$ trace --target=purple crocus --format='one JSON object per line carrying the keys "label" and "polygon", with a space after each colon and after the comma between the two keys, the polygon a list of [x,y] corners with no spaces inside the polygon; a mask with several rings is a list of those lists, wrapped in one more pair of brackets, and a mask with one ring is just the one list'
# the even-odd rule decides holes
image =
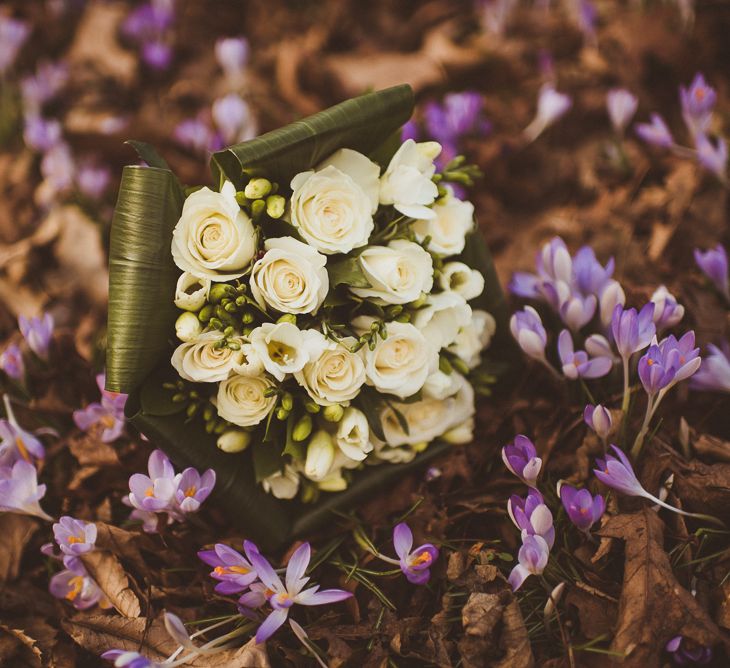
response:
{"label": "purple crocus", "polygon": [[728,148],[727,141],[721,137],[716,138],[714,143],[710,138],[703,134],[698,134],[695,138],[696,158],[700,165],[713,174],[721,181],[725,183],[727,176]]}
{"label": "purple crocus", "polygon": [[215,138],[215,134],[202,117],[183,120],[174,129],[173,134],[176,141],[183,146],[197,153],[204,154],[213,149]]}
{"label": "purple crocus", "polygon": [[613,366],[613,362],[610,358],[604,357],[589,358],[588,353],[581,350],[575,352],[571,333],[567,330],[562,330],[558,338],[558,350],[563,372],[566,377],[572,380],[580,378],[598,378],[607,375]]}
{"label": "purple crocus", "polygon": [[69,516],[63,516],[53,526],[54,537],[62,553],[75,557],[91,551],[95,549],[95,543],[97,536],[97,528],[94,523],[82,521]]}
{"label": "purple crocus", "polygon": [[246,65],[249,55],[249,44],[245,37],[228,37],[218,39],[215,44],[215,52],[216,60],[228,78],[233,78],[240,77]]}
{"label": "purple crocus", "polygon": [[560,315],[564,323],[573,331],[577,331],[590,322],[596,311],[598,301],[595,295],[591,294],[584,297],[578,294],[573,294],[563,301],[559,308]]}
{"label": "purple crocus", "polygon": [[711,123],[713,110],[717,99],[716,91],[706,83],[704,76],[697,72],[689,88],[680,85],[680,100],[683,118],[692,135],[696,136],[706,133]]}
{"label": "purple crocus", "polygon": [[286,567],[285,583],[281,580],[267,560],[256,550],[249,550],[251,562],[261,581],[270,592],[267,599],[273,610],[259,627],[255,637],[258,644],[268,639],[287,619],[291,607],[296,604],[308,606],[328,604],[341,601],[351,597],[353,593],[337,589],[319,591],[319,586],[315,585],[307,589],[303,589],[310,579],[305,574],[311,558],[311,549],[309,543],[303,543],[292,555]]}
{"label": "purple crocus", "polygon": [[65,85],[69,77],[69,71],[66,63],[45,61],[38,64],[34,75],[24,78],[21,82],[21,94],[26,115],[40,115],[44,105],[55,97]]}
{"label": "purple crocus", "polygon": [[678,635],[668,641],[665,647],[665,651],[672,655],[672,659],[675,665],[686,665],[693,666],[709,664],[713,657],[713,653],[712,648],[695,643],[681,635]]}
{"label": "purple crocus", "polygon": [[600,295],[611,279],[615,269],[615,261],[613,257],[608,260],[605,266],[601,265],[596,257],[593,249],[587,245],[579,249],[572,261],[572,279],[578,290],[584,295]]}
{"label": "purple crocus", "polygon": [[531,487],[535,487],[536,482],[540,472],[542,464],[541,458],[537,456],[536,448],[530,439],[521,434],[515,437],[513,443],[506,445],[502,448],[502,458],[505,465],[514,475]]}
{"label": "purple crocus", "polygon": [[667,359],[658,345],[651,345],[645,355],[640,358],[638,365],[638,371],[639,377],[646,392],[649,396],[653,397],[668,386],[674,380],[676,373],[676,369],[672,363],[673,359]]}
{"label": "purple crocus", "polygon": [[512,570],[509,576],[508,581],[513,591],[517,591],[530,575],[538,575],[543,572],[548,562],[550,549],[546,541],[539,535],[522,535],[522,545],[518,553],[518,563]]}
{"label": "purple crocus", "polygon": [[584,410],[584,421],[602,440],[606,439],[612,427],[612,419],[610,411],[601,404],[595,405],[587,404]]}
{"label": "purple crocus", "polygon": [[569,284],[572,280],[573,262],[568,249],[563,239],[559,237],[554,237],[540,249],[536,257],[536,266],[539,276],[554,281],[562,281]]}
{"label": "purple crocus", "polygon": [[175,505],[175,515],[177,519],[181,519],[180,515],[197,512],[201,504],[205,501],[212,491],[215,485],[216,478],[215,471],[208,469],[201,475],[196,469],[189,467],[182,472],[177,479],[177,488],[174,495]]}
{"label": "purple crocus", "polygon": [[33,150],[39,152],[46,152],[59,143],[62,137],[62,130],[60,122],[55,119],[46,119],[38,115],[32,114],[26,116],[24,126],[23,138],[26,145]]}
{"label": "purple crocus", "polygon": [[19,327],[22,334],[31,350],[40,358],[46,361],[49,359],[49,353],[54,327],[54,320],[50,313],[46,313],[41,317],[33,317],[29,319],[22,315],[19,318]]}
{"label": "purple crocus", "polygon": [[712,283],[715,287],[726,299],[730,301],[730,282],[728,274],[728,259],[726,251],[723,245],[719,244],[716,247],[703,252],[699,249],[694,249],[694,258],[697,265],[702,272]]}
{"label": "purple crocus", "polygon": [[476,134],[483,135],[489,132],[491,126],[483,115],[483,103],[481,93],[474,91],[464,91],[445,95],[442,104],[434,101],[427,104],[424,111],[425,126],[428,134],[442,145],[442,152],[439,156],[439,164],[444,165],[456,156],[459,151],[460,143],[464,137],[470,134]]}
{"label": "purple crocus", "polygon": [[636,134],[644,141],[648,144],[663,148],[671,148],[674,144],[674,140],[668,127],[662,117],[656,113],[650,115],[651,123],[638,123],[635,127]]}
{"label": "purple crocus", "polygon": [[101,429],[101,441],[107,443],[111,443],[121,436],[125,423],[124,409],[128,398],[126,394],[110,392],[105,389],[105,374],[100,374],[95,378],[101,393],[101,401],[91,403],[84,408],[74,411],[73,418],[77,428],[87,431],[94,427]]}
{"label": "purple crocus", "polygon": [[523,498],[517,495],[511,495],[507,505],[508,513],[517,528],[529,535],[538,535],[545,540],[550,549],[554,543],[555,535],[552,513],[544,502],[542,494],[536,488],[530,488],[526,497]]}
{"label": "purple crocus", "polygon": [[[662,386],[657,391],[670,387],[677,383],[690,377],[700,368],[701,362],[699,355],[699,348],[695,347],[695,331],[688,331],[678,340],[672,335],[665,338],[658,345],[650,347],[649,351],[639,362],[639,375],[648,394],[654,394],[648,388],[658,384]],[[660,371],[653,371],[656,366],[671,370],[671,377],[663,384],[658,376],[662,375]]]}
{"label": "purple crocus", "polygon": [[252,583],[259,578],[250,560],[250,552],[257,549],[253,543],[245,540],[244,545],[245,557],[232,548],[224,544],[215,544],[214,550],[202,550],[198,552],[199,558],[214,569],[209,575],[220,582],[215,587],[216,592],[225,595],[242,592]]}
{"label": "purple crocus", "polygon": [[150,512],[163,512],[171,509],[177,488],[174,469],[169,459],[159,448],[151,453],[148,460],[148,475],[140,474],[133,474],[129,480],[130,493],[128,497],[129,504],[135,508]]}
{"label": "purple crocus", "polygon": [[650,299],[655,306],[653,317],[657,332],[674,326],[680,322],[684,316],[685,308],[678,303],[674,295],[667,290],[666,286],[662,285],[654,291]]}
{"label": "purple crocus", "polygon": [[163,668],[165,664],[161,664],[153,661],[138,652],[134,651],[121,650],[117,649],[113,649],[104,652],[101,656],[103,659],[114,662],[114,668]]}
{"label": "purple crocus", "polygon": [[558,493],[567,514],[572,523],[582,531],[588,532],[595,522],[599,520],[605,511],[605,499],[599,494],[594,497],[587,489],[577,489],[565,483],[558,483]]}
{"label": "purple crocus", "polygon": [[528,127],[524,130],[524,134],[528,141],[534,141],[546,129],[552,125],[564,115],[568,112],[572,105],[572,98],[568,95],[557,91],[551,83],[546,83],[541,87],[538,98],[537,108],[537,112],[535,117]]}
{"label": "purple crocus", "polygon": [[399,558],[399,567],[410,583],[419,585],[427,583],[430,577],[430,568],[439,556],[439,549],[428,542],[413,549],[413,533],[406,523],[402,522],[395,526],[393,533],[393,542],[395,551]]}
{"label": "purple crocus", "polygon": [[66,568],[52,577],[49,584],[49,591],[54,597],[67,600],[78,610],[86,610],[98,604],[102,608],[110,608],[111,604],[96,583],[88,573],[80,559],[76,558],[65,558],[64,563]]}
{"label": "purple crocus", "polygon": [[173,59],[173,50],[171,46],[162,39],[154,39],[143,44],[141,50],[142,61],[150,68],[157,71],[166,71],[170,66]]}
{"label": "purple crocus", "polygon": [[43,459],[45,455],[45,448],[39,439],[33,434],[22,428],[16,420],[9,397],[4,394],[3,399],[7,419],[0,419],[0,466],[13,466],[16,461],[23,460],[33,464],[37,461]]}
{"label": "purple crocus", "polygon": [[642,350],[648,346],[655,334],[656,330],[653,320],[655,305],[649,301],[638,313],[634,308],[625,309],[620,305],[616,306],[612,315],[611,328],[615,345],[622,359],[627,360],[636,352]]}
{"label": "purple crocus", "polygon": [[17,381],[22,383],[25,377],[25,366],[20,348],[17,344],[10,344],[0,355],[0,369],[9,377]]}
{"label": "purple crocus", "polygon": [[39,506],[39,500],[45,495],[46,485],[38,483],[36,468],[29,462],[20,458],[12,467],[0,466],[0,511],[11,512],[36,516],[49,521],[53,519]]}
{"label": "purple crocus", "polygon": [[2,15],[0,15],[0,75],[4,73],[12,66],[16,59],[18,52],[22,47],[30,33],[30,28],[26,22]]}
{"label": "purple crocus", "polygon": [[108,167],[88,161],[79,165],[76,175],[76,184],[80,192],[86,196],[94,200],[100,199],[108,188],[111,181],[111,173]]}
{"label": "purple crocus", "polygon": [[730,345],[725,341],[721,347],[712,344],[708,344],[707,348],[709,352],[703,356],[701,365],[699,369],[692,377],[690,381],[690,387],[695,390],[730,392]]}
{"label": "purple crocus", "polygon": [[619,135],[623,135],[624,130],[635,114],[638,107],[638,98],[626,89],[613,89],[608,92],[606,101],[608,114],[615,132]]}
{"label": "purple crocus", "polygon": [[213,120],[222,137],[222,142],[227,145],[242,142],[253,138],[256,133],[256,125],[254,117],[249,106],[243,98],[234,92],[216,100],[212,105],[211,112]]}
{"label": "purple crocus", "polygon": [[532,306],[525,306],[523,310],[515,312],[512,316],[510,322],[510,330],[522,350],[530,357],[540,360],[545,360],[545,349],[547,341],[547,334],[537,311]]}
{"label": "purple crocus", "polygon": [[596,459],[597,468],[593,470],[596,477],[608,487],[630,496],[639,496],[651,498],[648,492],[643,488],[638,479],[629,460],[620,448],[612,444],[610,447],[615,451],[616,457],[608,454],[602,459]]}

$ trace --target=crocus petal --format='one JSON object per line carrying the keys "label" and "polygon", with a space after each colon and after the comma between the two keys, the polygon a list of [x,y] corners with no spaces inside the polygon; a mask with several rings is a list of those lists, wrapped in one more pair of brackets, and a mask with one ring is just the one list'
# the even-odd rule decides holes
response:
{"label": "crocus petal", "polygon": [[513,591],[517,591],[531,574],[525,567],[518,563],[512,570],[509,576],[508,581]]}
{"label": "crocus petal", "polygon": [[[260,580],[270,589],[276,591],[283,591],[284,587],[280,579],[268,561],[261,555],[257,552],[252,551],[248,556]],[[279,625],[284,622],[282,621]]]}
{"label": "crocus petal", "polygon": [[286,584],[287,590],[292,591],[294,590],[298,582],[302,579],[311,559],[311,549],[309,543],[304,543],[293,553],[288,563],[286,571]]}
{"label": "crocus petal", "polygon": [[353,597],[352,593],[347,591],[336,589],[331,589],[320,591],[315,591],[308,589],[298,594],[295,598],[295,602],[301,605],[313,606],[317,605],[321,605],[338,602]]}
{"label": "crocus petal", "polygon": [[279,609],[273,611],[264,621],[259,627],[256,633],[255,639],[257,644],[263,643],[269,638],[283,625],[287,618],[288,614],[288,609]]}
{"label": "crocus petal", "polygon": [[411,530],[407,524],[403,522],[398,524],[394,529],[393,534],[393,541],[395,550],[397,555],[402,558],[408,555],[413,545],[413,535]]}

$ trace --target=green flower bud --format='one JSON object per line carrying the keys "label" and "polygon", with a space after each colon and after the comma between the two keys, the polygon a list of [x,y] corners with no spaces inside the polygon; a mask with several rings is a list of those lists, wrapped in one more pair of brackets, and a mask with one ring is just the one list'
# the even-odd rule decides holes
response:
{"label": "green flower bud", "polygon": [[245,197],[252,200],[255,200],[263,198],[270,194],[272,187],[271,183],[268,179],[262,178],[252,178],[245,187],[244,192]]}
{"label": "green flower bud", "polygon": [[446,356],[439,356],[439,370],[447,375],[451,375],[453,372],[453,367],[452,365]]}
{"label": "green flower bud", "polygon": [[241,320],[242,324],[247,325],[252,323],[254,319],[253,313],[249,312],[244,312],[242,316],[241,315]]}
{"label": "green flower bud", "polygon": [[312,484],[303,486],[300,497],[303,503],[313,503],[317,501],[320,495],[318,489]]}
{"label": "green flower bud", "polygon": [[173,403],[181,403],[186,401],[187,399],[187,395],[182,393],[178,393],[174,395],[173,394],[172,399],[171,399]]}
{"label": "green flower bud", "polygon": [[460,374],[465,375],[469,374],[470,370],[466,364],[461,358],[457,357],[453,357],[451,361],[452,366],[457,370]]}
{"label": "green flower bud", "polygon": [[180,341],[185,342],[191,341],[199,336],[203,329],[200,321],[194,313],[190,312],[183,312],[177,319],[175,323],[175,329],[176,335]]}
{"label": "green flower bud", "polygon": [[249,203],[248,200],[245,195],[244,191],[237,191],[235,195],[236,200],[238,204],[242,207],[247,205]]}
{"label": "green flower bud", "polygon": [[199,311],[198,315],[198,319],[202,322],[208,323],[214,314],[214,308],[211,304],[207,304]]}
{"label": "green flower bud", "polygon": [[238,307],[237,306],[235,302],[231,301],[229,301],[224,307],[225,311],[232,314],[236,312]]}
{"label": "green flower bud", "polygon": [[196,403],[193,403],[189,404],[186,410],[186,414],[188,418],[192,418],[197,413],[199,406],[200,405]]}
{"label": "green flower bud", "polygon": [[209,321],[209,326],[215,329],[222,330],[223,330],[224,326],[222,322],[216,317],[212,317]]}
{"label": "green flower bud", "polygon": [[240,307],[240,306],[244,306],[246,303],[246,297],[242,295],[238,295],[235,300],[235,304]]}
{"label": "green flower bud", "polygon": [[211,288],[209,294],[209,301],[214,304],[220,303],[222,299],[230,295],[231,288],[229,285],[222,283],[215,283]]}
{"label": "green flower bud", "polygon": [[229,453],[236,453],[244,451],[251,444],[251,434],[246,431],[236,429],[234,430],[227,430],[222,433],[217,440],[217,447],[224,452]]}
{"label": "green flower bud", "polygon": [[419,308],[425,304],[427,300],[428,296],[426,293],[421,293],[421,294],[418,299],[417,299],[410,305],[414,308]]}
{"label": "green flower bud", "polygon": [[409,323],[411,319],[411,314],[407,312],[403,312],[395,318],[395,321],[402,323]]}
{"label": "green flower bud", "polygon": [[281,402],[282,407],[283,407],[288,411],[292,411],[294,403],[293,397],[290,392],[285,392],[282,397]]}
{"label": "green flower bud", "polygon": [[258,220],[265,211],[266,205],[264,200],[254,200],[251,206],[251,216],[254,220]]}
{"label": "green flower bud", "polygon": [[289,323],[295,325],[297,324],[297,320],[296,315],[292,314],[284,314],[278,318],[277,323]]}
{"label": "green flower bud", "polygon": [[214,430],[214,434],[218,435],[222,434],[226,429],[228,427],[228,423],[224,420],[223,421],[222,419],[217,421]]}
{"label": "green flower bud", "polygon": [[325,420],[329,422],[335,423],[339,422],[342,418],[344,413],[344,409],[340,404],[335,404],[324,407],[322,414]]}
{"label": "green flower bud", "polygon": [[295,425],[292,432],[292,439],[296,442],[301,442],[306,440],[312,432],[313,424],[312,417],[308,414],[306,414],[300,418]]}
{"label": "green flower bud", "polygon": [[206,422],[211,420],[215,415],[215,407],[208,403],[205,407],[203,411],[203,417]]}
{"label": "green flower bud", "polygon": [[315,402],[310,400],[304,404],[306,411],[311,414],[315,414],[319,413],[321,409],[319,405]]}
{"label": "green flower bud", "polygon": [[284,214],[286,202],[285,198],[279,195],[271,195],[266,198],[266,211],[268,216],[274,219],[279,219]]}
{"label": "green flower bud", "polygon": [[279,407],[276,412],[276,417],[277,419],[282,421],[287,419],[289,415],[290,412],[285,409],[286,408],[280,407]]}

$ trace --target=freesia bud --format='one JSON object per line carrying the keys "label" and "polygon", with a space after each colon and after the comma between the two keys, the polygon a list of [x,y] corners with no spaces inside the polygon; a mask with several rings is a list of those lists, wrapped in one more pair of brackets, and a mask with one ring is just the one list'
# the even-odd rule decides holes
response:
{"label": "freesia bud", "polygon": [[281,195],[271,195],[266,198],[266,212],[268,216],[274,219],[279,219],[284,214],[286,201]]}
{"label": "freesia bud", "polygon": [[334,462],[335,448],[332,438],[326,431],[320,430],[314,434],[308,446],[307,451],[304,472],[306,476],[315,481],[320,481],[324,479],[330,471]]}
{"label": "freesia bud", "polygon": [[223,283],[214,283],[209,291],[209,298],[211,303],[218,304],[226,297],[230,297],[233,291],[232,287],[230,285]]}
{"label": "freesia bud", "polygon": [[189,311],[186,311],[177,318],[175,325],[176,335],[178,339],[184,342],[192,341],[200,335],[202,331],[202,326],[196,314]]}
{"label": "freesia bud", "polygon": [[183,272],[177,281],[175,298],[174,303],[178,308],[189,311],[198,311],[205,305],[211,286],[211,279],[199,278],[187,272]]}
{"label": "freesia bud", "polygon": [[332,492],[337,492],[344,491],[347,487],[347,482],[342,473],[342,469],[331,472],[318,482],[317,486],[321,491]]}
{"label": "freesia bud", "polygon": [[272,185],[268,179],[262,178],[252,178],[245,187],[244,192],[245,197],[251,200],[260,199],[265,197],[271,193]]}
{"label": "freesia bud", "polygon": [[329,422],[335,423],[339,422],[342,418],[344,414],[344,410],[342,406],[338,404],[334,404],[325,407],[322,412],[324,419]]}
{"label": "freesia bud", "polygon": [[288,323],[293,325],[297,325],[297,320],[296,315],[289,313],[280,316],[277,320],[277,324],[284,323]]}
{"label": "freesia bud", "polygon": [[217,447],[224,452],[229,453],[236,453],[244,451],[250,444],[251,440],[251,435],[249,432],[241,430],[228,430],[219,436],[217,443]]}
{"label": "freesia bud", "polygon": [[292,433],[292,439],[296,442],[301,442],[306,440],[312,432],[313,424],[312,417],[308,414],[304,414],[297,422],[293,428]]}

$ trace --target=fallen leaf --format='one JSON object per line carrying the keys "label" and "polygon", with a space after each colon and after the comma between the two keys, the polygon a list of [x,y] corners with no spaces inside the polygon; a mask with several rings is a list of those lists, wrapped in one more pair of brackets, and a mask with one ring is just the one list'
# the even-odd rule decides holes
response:
{"label": "fallen leaf", "polygon": [[100,430],[91,430],[89,433],[85,432],[76,433],[68,439],[68,446],[71,452],[77,460],[81,466],[119,466],[119,460],[115,449],[110,445],[101,441],[100,437]]}
{"label": "fallen leaf", "polygon": [[103,522],[96,522],[97,532],[96,546],[101,549],[109,551],[123,560],[128,562],[141,572],[145,572],[147,567],[139,549],[144,548],[151,552],[160,551],[148,535],[129,531],[120,528]]}
{"label": "fallen leaf", "polygon": [[691,511],[714,515],[726,519],[730,518],[730,463],[718,463],[710,465],[694,460],[686,464],[677,460],[674,467],[675,477],[672,492],[682,500],[683,507]]}
{"label": "fallen leaf", "polygon": [[730,442],[719,438],[709,434],[700,434],[692,443],[693,448],[701,456],[720,461],[730,463]]}
{"label": "fallen leaf", "polygon": [[41,653],[38,647],[36,647],[36,641],[19,629],[11,628],[4,625],[0,625],[0,665],[7,666],[13,666],[13,668],[40,668],[42,664],[41,661]]}
{"label": "fallen leaf", "polygon": [[139,599],[130,586],[129,578],[115,555],[105,550],[95,550],[81,556],[82,561],[92,577],[118,612],[126,617],[135,618],[140,616],[141,610]]}
{"label": "fallen leaf", "polygon": [[610,636],[615,626],[618,608],[617,602],[606,596],[601,596],[577,587],[571,587],[565,599],[565,606],[573,606],[577,609],[581,632],[586,638],[591,639],[604,635]]}
{"label": "fallen leaf", "polygon": [[718,627],[690,593],[679,585],[672,571],[669,559],[663,548],[663,522],[653,510],[645,509],[636,513],[618,515],[611,518],[600,531],[600,535],[620,539],[625,542],[625,560],[622,593],[619,601],[618,626],[611,647],[612,651],[624,656],[624,664],[649,668],[660,665],[660,658],[666,642],[676,635],[680,634],[704,646],[713,646],[724,639]]}
{"label": "fallen leaf", "polygon": [[0,534],[4,538],[0,543],[0,582],[5,582],[16,579],[19,575],[23,551],[30,538],[39,526],[38,521],[30,516],[13,513],[1,513],[0,518]]}
{"label": "fallen leaf", "polygon": [[517,600],[513,599],[505,608],[502,619],[503,625],[500,646],[506,654],[503,659],[493,664],[494,668],[531,668],[535,663],[525,623]]}

